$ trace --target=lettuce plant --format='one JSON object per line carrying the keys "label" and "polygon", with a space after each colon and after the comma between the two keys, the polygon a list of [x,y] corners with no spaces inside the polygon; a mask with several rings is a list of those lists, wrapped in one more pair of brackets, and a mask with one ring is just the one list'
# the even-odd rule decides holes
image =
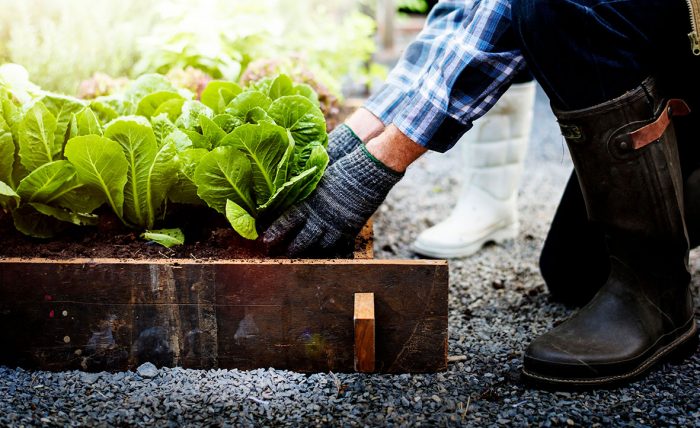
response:
{"label": "lettuce plant", "polygon": [[207,205],[226,217],[234,229],[244,238],[257,239],[257,222],[273,219],[291,205],[308,196],[321,178],[328,163],[325,120],[314,92],[307,85],[295,83],[285,75],[263,80],[244,88],[232,82],[212,81],[203,92],[199,102],[191,92],[175,88],[161,75],[144,75],[132,83],[123,93],[86,102],[45,92],[25,104],[19,104],[11,89],[0,91],[0,208],[11,211],[18,231],[33,237],[48,238],[70,225],[87,226],[97,223],[96,209],[105,205],[127,226],[146,231],[142,236],[166,245],[174,245],[184,240],[178,230],[153,230],[167,215],[167,203]]}

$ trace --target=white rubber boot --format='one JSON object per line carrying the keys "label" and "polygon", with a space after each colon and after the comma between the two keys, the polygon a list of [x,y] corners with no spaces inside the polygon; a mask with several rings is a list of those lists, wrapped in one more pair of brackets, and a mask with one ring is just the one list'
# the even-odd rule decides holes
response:
{"label": "white rubber boot", "polygon": [[492,109],[475,123],[472,129],[466,133],[460,142],[464,159],[464,180],[457,204],[447,219],[421,233],[412,247],[416,253],[426,256],[440,258],[462,257],[474,254],[487,242],[499,242],[517,237],[519,229],[517,206],[517,194],[525,155],[531,131],[535,93],[535,81],[512,85]]}

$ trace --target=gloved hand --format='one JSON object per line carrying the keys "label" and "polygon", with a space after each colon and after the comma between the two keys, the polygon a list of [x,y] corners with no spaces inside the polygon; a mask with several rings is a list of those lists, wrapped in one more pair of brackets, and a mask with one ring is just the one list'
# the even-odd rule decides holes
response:
{"label": "gloved hand", "polygon": [[330,252],[339,245],[353,239],[385,199],[392,187],[401,179],[403,175],[388,168],[370,154],[364,145],[361,145],[329,167],[314,193],[305,200],[292,207],[269,227],[263,238],[265,243],[272,248],[279,248],[286,244],[286,252],[288,256],[295,257],[315,251],[322,250]]}
{"label": "gloved hand", "polygon": [[332,131],[329,135],[328,147],[327,149],[329,156],[329,165],[333,164],[339,159],[353,151],[354,149],[363,144],[362,140],[353,132],[349,126],[345,124],[341,124]]}

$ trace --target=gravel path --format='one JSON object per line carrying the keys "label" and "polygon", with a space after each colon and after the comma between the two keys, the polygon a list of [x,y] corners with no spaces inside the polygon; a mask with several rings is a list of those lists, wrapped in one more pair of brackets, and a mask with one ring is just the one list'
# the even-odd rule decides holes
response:
{"label": "gravel path", "polygon": [[[490,246],[475,257],[450,262],[449,353],[457,359],[445,373],[426,375],[337,375],[330,373],[307,375],[276,370],[236,371],[217,370],[205,371],[143,367],[137,372],[88,374],[79,372],[49,373],[0,368],[0,425],[175,426],[187,425],[242,426],[255,425],[441,426],[470,425],[604,426],[615,425],[663,426],[700,426],[700,351],[681,366],[663,365],[646,379],[619,390],[582,393],[536,391],[523,388],[518,377],[523,349],[532,337],[548,329],[570,313],[565,307],[550,303],[537,268],[538,255],[552,215],[572,166],[543,96],[538,97],[537,123],[521,191],[521,234],[516,241],[502,246]],[[381,209],[376,222],[377,254],[379,258],[412,258],[409,245],[420,230],[444,218],[458,189],[459,163],[456,151],[445,155],[429,155],[412,168]],[[696,296],[700,283],[700,254],[694,253],[691,258]]]}

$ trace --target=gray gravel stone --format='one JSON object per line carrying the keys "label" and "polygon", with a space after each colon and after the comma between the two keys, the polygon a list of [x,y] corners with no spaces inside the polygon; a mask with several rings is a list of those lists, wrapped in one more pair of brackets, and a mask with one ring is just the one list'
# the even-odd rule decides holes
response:
{"label": "gray gravel stone", "polygon": [[153,378],[157,376],[158,374],[158,368],[153,364],[149,362],[146,362],[141,365],[137,368],[137,372],[141,377],[148,378]]}

